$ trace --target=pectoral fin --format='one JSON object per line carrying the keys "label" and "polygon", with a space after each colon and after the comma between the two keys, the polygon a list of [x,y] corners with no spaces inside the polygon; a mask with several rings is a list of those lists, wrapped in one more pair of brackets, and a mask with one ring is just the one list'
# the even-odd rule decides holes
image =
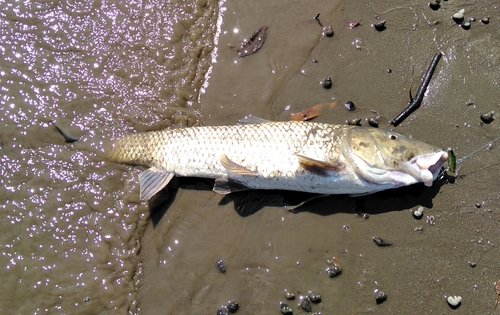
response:
{"label": "pectoral fin", "polygon": [[215,184],[213,190],[215,192],[221,194],[228,194],[232,192],[235,192],[248,190],[251,189],[237,182],[227,178],[228,177],[220,177],[215,180]]}
{"label": "pectoral fin", "polygon": [[236,175],[259,176],[258,175],[258,173],[250,170],[246,168],[241,165],[236,163],[228,158],[226,154],[222,154],[220,158],[220,161],[224,168],[229,172]]}
{"label": "pectoral fin", "polygon": [[140,200],[147,200],[152,197],[167,185],[174,176],[174,174],[160,170],[154,167],[152,167],[142,172],[139,176],[140,184]]}
{"label": "pectoral fin", "polygon": [[322,176],[327,176],[333,173],[337,173],[345,169],[345,164],[336,161],[332,163],[330,162],[319,161],[302,155],[296,154],[297,158],[298,156],[299,163],[304,169],[312,173]]}

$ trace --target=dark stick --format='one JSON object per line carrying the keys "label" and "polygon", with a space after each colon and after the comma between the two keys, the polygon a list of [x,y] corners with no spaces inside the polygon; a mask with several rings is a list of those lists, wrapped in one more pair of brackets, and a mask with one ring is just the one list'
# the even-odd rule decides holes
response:
{"label": "dark stick", "polygon": [[415,98],[411,98],[411,91],[410,94],[410,100],[408,106],[395,118],[388,123],[392,124],[394,126],[398,125],[405,119],[414,111],[419,108],[431,79],[434,71],[442,55],[441,53],[436,53],[431,62],[426,72],[423,77],[420,85],[417,91]]}

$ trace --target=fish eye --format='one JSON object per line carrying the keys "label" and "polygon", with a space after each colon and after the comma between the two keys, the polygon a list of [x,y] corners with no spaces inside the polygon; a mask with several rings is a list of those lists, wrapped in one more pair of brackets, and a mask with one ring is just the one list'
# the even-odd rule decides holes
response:
{"label": "fish eye", "polygon": [[391,140],[396,140],[397,138],[398,137],[394,134],[390,134],[389,137]]}

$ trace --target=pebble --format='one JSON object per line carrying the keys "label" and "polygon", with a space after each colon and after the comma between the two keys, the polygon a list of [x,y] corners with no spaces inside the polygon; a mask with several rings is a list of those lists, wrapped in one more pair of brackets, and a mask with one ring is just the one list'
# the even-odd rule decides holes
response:
{"label": "pebble", "polygon": [[461,23],[464,19],[464,17],[465,9],[462,9],[456,13],[452,16],[453,20],[457,23]]}
{"label": "pebble", "polygon": [[345,106],[346,110],[350,111],[354,111],[356,108],[355,104],[351,101],[347,101],[344,106]]}
{"label": "pebble", "polygon": [[323,87],[326,89],[330,89],[332,86],[332,81],[330,76],[328,76],[322,83]]}
{"label": "pebble", "polygon": [[477,262],[469,261],[468,260],[469,265],[473,268],[475,268],[477,264],[475,263]]}
{"label": "pebble", "polygon": [[482,113],[480,116],[480,118],[483,122],[487,124],[491,123],[494,119],[494,117],[495,111],[490,111],[486,113]]}
{"label": "pebble", "polygon": [[372,28],[373,26],[378,32],[382,31],[386,29],[385,24],[386,24],[386,20],[383,20],[374,24],[372,24]]}
{"label": "pebble", "polygon": [[295,295],[294,293],[287,290],[285,290],[285,295],[286,299],[291,300],[295,299]]}
{"label": "pebble", "polygon": [[367,118],[368,124],[373,127],[375,127],[375,128],[379,126],[378,118],[376,117],[370,117],[372,118]]}
{"label": "pebble", "polygon": [[351,125],[360,126],[361,124],[360,125],[361,119],[359,118],[356,118],[346,121],[348,125]]}
{"label": "pebble", "polygon": [[331,266],[326,269],[326,271],[330,278],[332,278],[337,276],[341,273],[341,269],[342,270],[340,266]]}
{"label": "pebble", "polygon": [[307,312],[311,312],[312,310],[312,309],[309,298],[307,297],[301,297],[302,301],[300,303],[300,307]]}
{"label": "pebble", "polygon": [[333,30],[330,24],[328,27],[324,27],[323,29],[324,33],[327,37],[332,37],[334,34]]}
{"label": "pebble", "polygon": [[462,25],[461,23],[461,27],[466,30],[470,29],[471,25],[471,23],[472,19],[468,19],[464,22],[463,23]]}
{"label": "pebble", "polygon": [[489,22],[489,17],[482,17],[480,21],[484,24],[488,24]]}
{"label": "pebble", "polygon": [[424,209],[421,205],[417,210],[413,211],[413,216],[417,219],[418,219],[422,218],[424,211]]}
{"label": "pebble", "polygon": [[316,293],[310,293],[309,296],[310,301],[313,303],[320,303],[321,301],[321,295]]}
{"label": "pebble", "polygon": [[434,1],[429,3],[429,7],[433,10],[435,11],[439,9],[440,7],[440,0],[436,0]]}
{"label": "pebble", "polygon": [[229,300],[227,308],[230,313],[235,313],[239,308],[239,306],[237,302],[235,301],[232,302],[230,301]]}
{"label": "pebble", "polygon": [[448,296],[446,299],[448,303],[451,307],[456,307],[460,306],[462,299],[462,297],[460,296]]}
{"label": "pebble", "polygon": [[226,271],[225,267],[223,263],[223,260],[222,259],[217,261],[217,266],[218,270],[222,273],[225,273]]}
{"label": "pebble", "polygon": [[386,301],[387,299],[387,294],[385,292],[377,290],[376,289],[374,293],[375,293],[375,297],[377,305],[378,304],[380,304]]}
{"label": "pebble", "polygon": [[293,314],[293,311],[291,307],[284,303],[280,302],[280,307],[281,313],[286,315]]}

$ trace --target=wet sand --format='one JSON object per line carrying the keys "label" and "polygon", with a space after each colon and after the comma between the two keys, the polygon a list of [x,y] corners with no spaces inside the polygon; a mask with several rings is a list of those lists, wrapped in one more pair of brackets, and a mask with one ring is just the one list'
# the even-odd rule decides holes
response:
{"label": "wet sand", "polygon": [[[268,204],[251,214],[235,210],[235,202],[224,203],[210,188],[211,183],[203,180],[182,180],[171,205],[150,216],[147,204],[139,202],[137,177],[142,169],[103,162],[91,152],[73,150],[57,136],[48,121],[53,118],[99,151],[97,138],[115,138],[129,132],[199,124],[215,125],[232,124],[249,113],[273,120],[288,120],[290,114],[323,102],[340,101],[339,105],[314,120],[339,124],[353,118],[363,119],[380,115],[380,128],[393,128],[387,123],[407,105],[410,87],[414,93],[434,53],[443,54],[420,109],[394,129],[443,148],[452,147],[460,159],[500,136],[498,121],[482,125],[478,114],[498,109],[500,37],[497,5],[493,2],[442,1],[440,10],[432,11],[425,2],[357,2],[277,3],[266,1],[216,4],[202,1],[177,6],[155,2],[136,7],[102,2],[102,19],[91,17],[94,32],[84,29],[79,46],[70,39],[62,40],[68,47],[50,41],[40,46],[39,37],[21,37],[21,27],[12,33],[6,46],[14,48],[4,57],[2,85],[9,90],[2,92],[2,189],[0,193],[3,235],[0,239],[3,287],[0,310],[12,313],[62,313],[213,314],[230,300],[239,302],[241,314],[279,314],[280,300],[288,303],[300,315],[296,301],[285,301],[284,289],[301,296],[312,290],[322,295],[321,304],[313,304],[314,312],[352,314],[371,312],[377,314],[430,313],[495,314],[493,281],[500,280],[498,242],[499,208],[498,141],[459,163],[459,177],[452,181],[439,180],[430,188],[418,185],[357,198],[331,196],[308,204],[295,214],[274,205],[269,195],[290,196],[283,192],[253,193],[239,197]],[[92,7],[71,7],[64,2],[38,12],[35,22],[28,16],[6,17],[10,22],[51,28],[49,16],[39,16],[41,12],[60,11],[70,17],[92,16]],[[269,25],[267,40],[257,54],[239,59],[235,47],[261,25]],[[450,17],[462,7],[475,20],[469,30],[461,29]],[[339,257],[343,271],[338,277],[328,278],[326,260]],[[138,33],[115,33],[109,12],[120,12],[117,20]],[[444,300],[447,295],[462,295],[462,306],[453,311]],[[314,17],[319,12],[321,23],[333,27],[334,37],[326,38]],[[387,301],[377,306],[374,293],[377,289],[387,293]],[[387,20],[385,31],[378,32],[369,25],[378,20]],[[424,217],[417,221],[409,210],[425,207]],[[371,238],[377,236],[393,244],[379,248]],[[341,106],[350,99],[358,108],[350,113]],[[325,90],[319,83],[331,75],[333,87]],[[351,30],[343,26],[353,18],[361,23]],[[219,273],[216,263],[222,258],[227,271]],[[34,41],[37,54],[32,64],[30,46]],[[487,26],[478,20],[486,15],[492,19]],[[73,22],[60,26],[64,30],[75,28]],[[183,58],[169,58],[169,52],[175,52]],[[29,44],[21,45],[13,39],[21,38]],[[216,19],[222,23],[217,37]]]}
{"label": "wet sand", "polygon": [[[492,313],[495,294],[492,283],[499,277],[496,261],[498,254],[499,193],[498,188],[498,143],[458,164],[460,177],[453,182],[438,181],[430,189],[420,185],[385,192],[362,198],[331,197],[307,205],[296,215],[278,207],[265,207],[250,216],[240,216],[232,204],[218,205],[219,198],[208,191],[181,190],[156,227],[148,224],[141,253],[144,265],[145,283],[141,290],[141,309],[146,313],[213,313],[229,300],[237,300],[242,314],[278,314],[280,301],[286,302],[299,314],[298,301],[285,301],[284,289],[295,292],[297,297],[311,291],[322,294],[322,303],[313,306],[313,311],[348,314],[369,313],[381,314],[430,313],[442,314],[454,312],[443,298],[448,295],[460,295],[464,299],[457,311],[465,314]],[[472,6],[444,1],[440,10],[433,11],[424,3],[401,4],[394,2],[380,4],[373,2],[310,5],[305,3],[287,6],[286,10],[278,4],[266,2],[259,5],[228,3],[220,38],[218,57],[206,93],[200,98],[207,124],[229,124],[248,114],[275,120],[288,120],[290,114],[320,103],[339,101],[340,105],[315,120],[339,124],[356,117],[364,119],[380,114],[380,128],[392,128],[388,123],[408,104],[410,86],[414,95],[422,76],[435,53],[443,54],[420,109],[395,129],[444,148],[452,147],[459,156],[463,156],[500,135],[496,121],[488,125],[480,125],[479,113],[499,109],[494,97],[498,92],[498,20],[484,26],[478,19],[496,12],[493,3]],[[263,24],[269,26],[267,39],[261,50],[246,58],[239,58],[232,47]],[[476,19],[470,30],[461,29],[450,17],[461,8]],[[339,277],[329,278],[325,271],[332,256],[340,258],[343,270]],[[312,19],[318,12],[323,25],[331,24],[335,33],[332,38],[323,37],[320,26]],[[378,32],[370,26],[378,15],[387,21],[386,30]],[[374,290],[386,291],[388,300],[377,306]],[[394,244],[389,247],[378,247],[371,237],[379,237]],[[361,26],[348,30],[342,26],[351,19],[360,20]],[[327,91],[319,83],[328,76],[332,77],[333,87]],[[341,106],[349,99],[359,108],[350,113]],[[410,211],[425,207],[424,217],[417,221]],[[216,263],[221,258],[228,269],[224,275],[217,270]],[[366,220],[357,211],[370,214]],[[361,50],[352,44],[358,40]]]}

